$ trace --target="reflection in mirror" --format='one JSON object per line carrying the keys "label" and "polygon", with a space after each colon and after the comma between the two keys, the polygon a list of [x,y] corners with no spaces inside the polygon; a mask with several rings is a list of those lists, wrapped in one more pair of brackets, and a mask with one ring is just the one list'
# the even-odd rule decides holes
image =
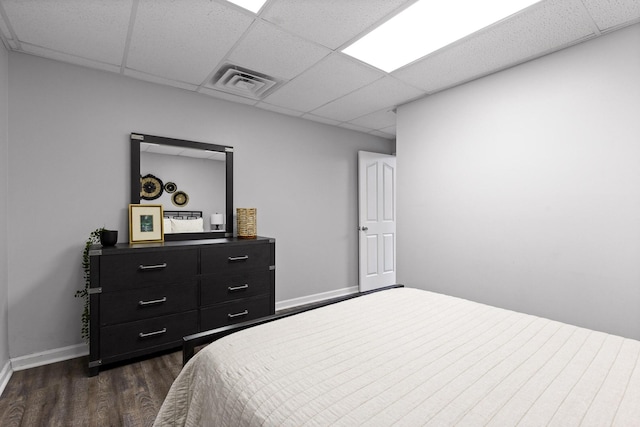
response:
{"label": "reflection in mirror", "polygon": [[225,214],[225,153],[192,149],[148,143],[140,143],[140,175],[144,177],[150,175],[155,177],[161,182],[162,190],[152,199],[141,199],[141,203],[162,204],[165,210],[178,210],[201,211],[203,220],[203,231],[210,231],[211,214]]}
{"label": "reflection in mirror", "polygon": [[233,180],[232,173],[233,151],[232,147],[138,134],[131,134],[132,170],[131,203],[152,204],[162,204],[165,212],[165,240],[181,240],[232,236],[232,206]]}

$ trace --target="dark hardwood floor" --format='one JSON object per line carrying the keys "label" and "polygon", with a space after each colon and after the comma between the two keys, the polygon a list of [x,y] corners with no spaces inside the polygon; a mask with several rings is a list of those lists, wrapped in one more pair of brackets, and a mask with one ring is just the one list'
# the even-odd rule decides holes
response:
{"label": "dark hardwood floor", "polygon": [[[182,368],[182,350],[102,370],[98,376],[88,377],[87,357],[79,358],[15,372],[0,397],[0,427],[86,426],[107,427],[125,426],[140,427],[151,426],[171,385]],[[276,313],[282,313],[324,305],[327,301],[284,309]],[[328,301],[338,301],[343,298],[337,298]]]}
{"label": "dark hardwood floor", "polygon": [[14,372],[0,399],[0,427],[17,426],[151,426],[170,387],[182,367],[182,353],[178,351],[101,371],[98,376],[87,377],[87,358],[85,357],[20,371]]}

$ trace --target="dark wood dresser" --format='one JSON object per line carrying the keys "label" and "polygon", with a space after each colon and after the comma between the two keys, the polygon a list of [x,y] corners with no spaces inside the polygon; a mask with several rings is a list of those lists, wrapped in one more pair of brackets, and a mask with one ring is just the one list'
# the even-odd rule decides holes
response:
{"label": "dark wood dresser", "polygon": [[93,246],[90,251],[91,282],[90,289],[90,343],[89,376],[97,375],[101,366],[181,346],[183,336],[273,314],[275,310],[275,239],[259,237],[251,240],[231,238],[167,242],[155,244],[119,244],[113,247]]}

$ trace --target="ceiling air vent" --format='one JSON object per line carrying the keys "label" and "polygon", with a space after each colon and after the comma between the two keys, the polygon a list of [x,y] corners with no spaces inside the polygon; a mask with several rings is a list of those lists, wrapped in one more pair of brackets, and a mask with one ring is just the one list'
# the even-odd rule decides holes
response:
{"label": "ceiling air vent", "polygon": [[219,70],[214,76],[210,87],[230,93],[256,99],[260,99],[267,95],[267,93],[277,85],[279,81],[272,77],[253,71],[232,65],[226,65]]}

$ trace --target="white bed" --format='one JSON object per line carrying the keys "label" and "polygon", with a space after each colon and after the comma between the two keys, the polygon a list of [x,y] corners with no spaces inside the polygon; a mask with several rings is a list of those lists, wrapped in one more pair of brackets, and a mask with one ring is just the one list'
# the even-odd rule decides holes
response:
{"label": "white bed", "polygon": [[640,342],[426,291],[400,288],[370,294],[244,330],[218,340],[196,354],[183,369],[170,390],[155,422],[155,426],[349,426],[488,425],[629,426],[640,425]]}

